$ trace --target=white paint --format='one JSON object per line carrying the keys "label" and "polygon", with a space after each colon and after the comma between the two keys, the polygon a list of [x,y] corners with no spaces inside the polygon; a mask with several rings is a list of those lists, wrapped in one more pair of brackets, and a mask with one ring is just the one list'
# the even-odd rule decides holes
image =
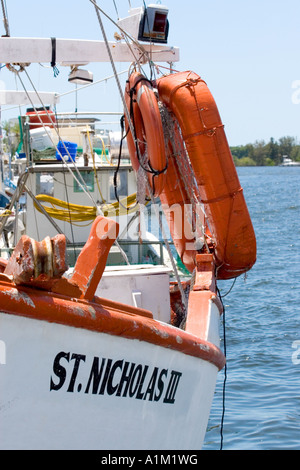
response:
{"label": "white paint", "polygon": [[[0,39],[1,61],[4,63],[51,63],[52,57],[52,47],[50,38],[26,38],[6,37]],[[85,65],[91,62],[109,62],[109,57],[107,51],[105,41],[72,39],[60,39],[56,38],[56,60],[57,64],[69,66],[74,65]],[[143,55],[142,51],[133,43],[130,49],[127,44],[122,42],[108,42],[114,61],[121,62],[132,62]],[[142,49],[151,55],[154,61],[161,62],[177,62],[179,59],[179,52],[178,48],[162,45],[143,44]]]}
{"label": "white paint", "polygon": [[120,302],[127,305],[136,306],[151,311],[155,319],[168,323],[170,323],[170,306],[169,283],[169,269],[163,266],[139,265],[132,266],[106,267],[96,291],[97,296]]}
{"label": "white paint", "polygon": [[[1,336],[9,352],[9,361],[5,367],[0,367],[0,449],[7,449],[189,449],[200,449],[203,442],[214,392],[217,373],[217,368],[208,362],[171,350],[140,341],[127,339],[27,318],[0,313]],[[95,356],[114,360],[122,360],[137,364],[148,365],[151,370],[155,367],[182,372],[174,404],[124,397],[84,393],[84,387],[79,392],[78,383],[87,384],[92,360]],[[53,360],[60,351],[85,355],[86,360],[81,362],[76,380],[74,392],[67,392],[66,387],[56,391],[50,391],[50,379],[55,377],[53,373]],[[65,362],[68,380],[72,372],[74,361]]]}
{"label": "white paint", "polygon": [[210,300],[209,303],[209,320],[207,324],[207,330],[206,335],[207,341],[212,343],[219,347],[220,345],[219,325],[220,323],[220,311],[217,305],[214,301]]}
{"label": "white paint", "polygon": [[138,308],[142,308],[142,292],[140,291],[132,291],[132,293],[133,305]]}
{"label": "white paint", "polygon": [[143,84],[139,89],[137,93],[137,103],[139,104],[142,94],[146,91],[145,90]]}
{"label": "white paint", "polygon": [[38,92],[38,94],[33,91],[27,91],[25,94],[25,91],[2,90],[0,94],[0,105],[26,105],[31,106],[32,104],[40,106],[41,101],[50,105],[54,105],[59,103],[59,97],[56,93],[48,92]]}

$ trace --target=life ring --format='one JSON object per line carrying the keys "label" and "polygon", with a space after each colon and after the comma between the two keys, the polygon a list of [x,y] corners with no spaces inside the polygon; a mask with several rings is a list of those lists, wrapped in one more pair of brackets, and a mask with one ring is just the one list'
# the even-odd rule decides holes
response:
{"label": "life ring", "polygon": [[[125,122],[127,134],[127,140],[128,148],[133,168],[136,170],[141,166],[147,171],[148,178],[154,197],[158,197],[161,193],[165,184],[165,175],[167,168],[167,163],[163,129],[158,104],[151,84],[140,72],[133,72],[129,78],[125,90],[125,101],[128,108],[131,113],[131,121],[135,130],[135,136],[132,136],[130,129],[128,129],[128,121],[125,117]],[[147,147],[147,162],[143,163],[140,159],[144,154]]]}
{"label": "life ring", "polygon": [[[256,240],[251,220],[224,130],[216,104],[205,82],[195,73],[189,71],[176,73],[160,78],[157,82],[159,98],[164,104],[175,116],[179,124],[187,151],[199,189],[201,200],[204,205],[214,243],[214,255],[218,279],[230,279],[244,273],[252,267],[256,259]],[[169,181],[167,185],[176,184],[175,178],[174,181]]]}
{"label": "life ring", "polygon": [[[144,130],[143,129],[141,113],[138,105],[136,100],[134,100],[131,98],[129,81],[127,81],[125,89],[125,102],[128,110],[130,114],[134,118],[130,118],[135,121],[132,123],[135,130],[137,144],[139,148],[140,155],[144,155],[145,151],[145,138],[143,134]],[[126,137],[128,149],[131,161],[132,166],[135,171],[139,170],[140,165],[135,142],[129,127],[129,125],[126,113],[124,113],[125,121]]]}

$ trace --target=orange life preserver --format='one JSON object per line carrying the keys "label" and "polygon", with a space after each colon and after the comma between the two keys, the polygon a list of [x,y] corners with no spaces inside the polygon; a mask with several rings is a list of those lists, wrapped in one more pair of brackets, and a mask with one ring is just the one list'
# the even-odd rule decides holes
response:
{"label": "orange life preserver", "polygon": [[[163,77],[157,81],[159,98],[175,116],[180,126],[183,138],[199,189],[201,199],[204,204],[205,210],[214,242],[214,254],[218,279],[229,279],[237,276],[249,270],[256,261],[256,243],[255,234],[223,127],[216,104],[205,82],[195,73],[188,71],[176,73]],[[167,186],[175,185],[177,180],[171,176]],[[164,194],[166,200],[173,202],[170,192]],[[182,253],[183,258],[186,253]]]}
{"label": "orange life preserver", "polygon": [[[133,72],[130,77],[126,85],[125,94],[125,98],[126,104],[131,113],[131,121],[135,130],[136,136],[132,136],[125,113],[125,122],[127,134],[127,140],[128,148],[133,168],[137,170],[141,164],[147,171],[149,182],[155,197],[159,196],[163,189],[165,184],[165,174],[167,166],[163,129],[158,104],[151,84],[140,72]],[[140,158],[144,153],[147,145],[148,166],[141,163]],[[137,152],[136,144],[139,147]]]}

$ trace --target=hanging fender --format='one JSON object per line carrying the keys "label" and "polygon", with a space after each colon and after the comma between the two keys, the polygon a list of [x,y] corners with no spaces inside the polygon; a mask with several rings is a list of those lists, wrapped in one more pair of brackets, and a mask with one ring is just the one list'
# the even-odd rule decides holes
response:
{"label": "hanging fender", "polygon": [[[127,143],[132,165],[136,172],[141,165],[147,173],[149,182],[153,192],[154,197],[158,197],[161,193],[165,184],[165,175],[167,168],[167,162],[165,148],[163,128],[158,105],[151,83],[139,72],[133,72],[129,78],[125,90],[125,101],[131,116],[131,121],[136,135],[132,136],[125,113],[125,122],[127,134]],[[148,163],[140,160],[144,155],[147,147],[147,153]]]}
{"label": "hanging fender", "polygon": [[176,73],[160,78],[157,82],[159,98],[164,104],[175,116],[178,121],[200,193],[201,201],[204,205],[214,243],[214,255],[218,279],[230,279],[244,273],[252,267],[256,259],[256,242],[255,235],[242,190],[218,110],[214,100],[205,82],[195,73],[189,71]]}

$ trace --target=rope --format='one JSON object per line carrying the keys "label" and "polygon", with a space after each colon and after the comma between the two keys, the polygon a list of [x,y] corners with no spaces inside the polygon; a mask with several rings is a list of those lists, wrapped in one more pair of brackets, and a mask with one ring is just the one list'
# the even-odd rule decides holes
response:
{"label": "rope", "polygon": [[[82,184],[78,179],[72,171],[72,170],[63,157],[61,156],[63,165],[64,164],[82,189],[92,201],[97,208],[97,205],[92,196],[86,187],[86,184],[83,178],[73,160],[70,156],[69,152],[64,143],[60,138],[59,133],[53,121],[51,116],[48,112],[43,103],[26,70],[27,69],[21,69],[24,70],[32,86],[44,109],[46,114],[53,125],[53,127],[64,147],[66,152],[73,163],[78,176],[80,180],[81,178]],[[22,80],[20,76],[19,71],[13,68],[14,73],[16,73],[31,104],[41,124],[54,146],[56,146],[53,141],[52,135],[49,132],[37,111],[30,97]]]}
{"label": "rope", "polygon": [[150,183],[149,182],[147,178],[146,182],[148,189],[148,190],[151,195],[151,199],[153,207],[154,205],[155,214],[157,218],[162,235],[172,266],[175,278],[176,279],[181,296],[182,302],[185,309],[185,316],[186,316],[188,308],[188,304],[183,287],[181,283],[180,277],[178,271],[172,252],[169,244],[167,238],[159,213],[159,209],[155,203],[154,197],[151,191]]}
{"label": "rope", "polygon": [[105,32],[100,14],[100,10],[103,14],[103,12],[98,6],[96,1],[89,0],[94,4],[94,5],[99,24],[103,37],[106,47],[108,55],[110,60],[114,75],[116,81],[120,96],[122,100],[124,109],[125,109],[125,113],[127,110],[128,116],[127,115],[128,121],[130,121],[130,117],[127,108],[123,94],[121,86],[117,72],[112,55],[108,42],[107,37]]}
{"label": "rope", "polygon": [[13,214],[13,213],[12,211],[7,209],[8,210],[3,210],[5,211],[1,213],[0,216],[1,217],[6,217]]}
{"label": "rope", "polygon": [[115,26],[117,26],[124,35],[124,37],[130,38],[131,41],[141,50],[143,55],[147,53],[145,51],[142,47],[138,41],[131,37],[100,8],[95,0],[88,0],[94,5],[99,24],[103,37],[111,64],[119,92],[122,102],[123,106],[128,122],[130,130],[134,137],[134,129],[130,118],[130,114],[126,104],[116,68],[114,62],[112,54],[109,45],[100,14],[100,12],[106,16]]}
{"label": "rope", "polygon": [[[94,83],[89,83],[85,85],[80,86],[77,90],[78,91],[80,91],[88,87],[90,87],[100,83],[106,82],[112,78],[115,78],[114,75],[111,75],[97,81],[92,82]],[[72,90],[70,90],[66,92],[58,94],[57,95],[58,97],[62,97],[67,95],[69,94],[76,93],[76,89]],[[118,75],[122,75],[123,74],[128,73],[128,71],[127,69],[118,73]]]}
{"label": "rope", "polygon": [[[200,195],[199,188],[196,182],[195,176],[185,147],[182,142],[180,127],[174,115],[170,113],[164,105],[160,102],[160,108],[161,116],[165,133],[165,137],[166,147],[171,143],[172,154],[170,158],[175,159],[177,164],[175,165],[178,181],[182,181],[186,194],[192,207],[192,215],[189,210],[185,212],[192,229],[195,234],[196,246],[200,241],[205,244],[207,251],[208,251],[205,226],[202,222],[202,216],[205,222],[206,218]],[[186,197],[182,195],[182,200]]]}
{"label": "rope", "polygon": [[[69,203],[45,194],[40,194],[35,197],[40,202],[44,202],[49,204],[53,207],[42,205],[43,209],[53,218],[69,222],[85,222],[94,220],[97,215],[97,208],[92,206],[87,206]],[[109,204],[102,204],[101,209],[104,216],[116,216],[128,214],[136,212],[136,194],[133,194],[120,201],[127,205],[125,209],[117,202]],[[42,212],[36,203],[35,205],[36,209]]]}
{"label": "rope", "polygon": [[[135,144],[136,152],[140,165],[144,171],[152,175],[152,192],[155,193],[155,177],[161,175],[159,174],[165,173],[168,167],[168,160],[165,166],[162,170],[157,170],[152,167],[151,163],[149,158],[142,158],[139,149],[138,140],[136,134],[136,128],[133,109],[133,104],[134,100],[133,95],[136,94],[136,88],[139,83],[144,81],[144,82],[148,83],[152,86],[152,82],[144,76],[143,76],[138,79],[133,87],[129,90],[130,100],[130,113],[132,125],[134,130],[134,134],[132,134]],[[147,144],[147,142],[144,143]],[[144,156],[145,157],[146,152]]]}
{"label": "rope", "polygon": [[53,37],[51,38],[52,54],[51,64],[50,64],[53,69],[55,79],[58,76],[59,72],[58,68],[56,66],[56,39],[57,38]]}

